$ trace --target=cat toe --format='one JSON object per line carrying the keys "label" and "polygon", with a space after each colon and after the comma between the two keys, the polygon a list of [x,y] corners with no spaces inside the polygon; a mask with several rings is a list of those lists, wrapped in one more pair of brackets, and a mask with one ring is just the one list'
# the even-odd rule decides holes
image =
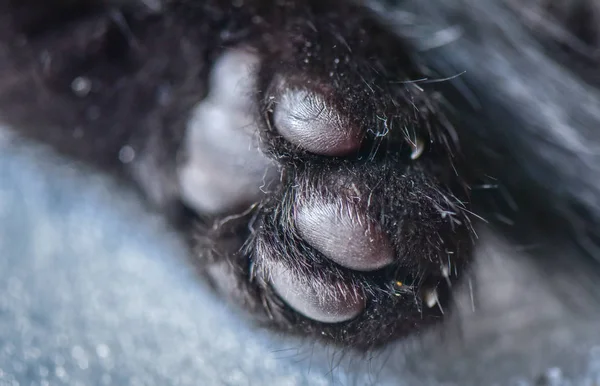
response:
{"label": "cat toe", "polygon": [[298,231],[305,241],[329,259],[346,268],[361,271],[372,271],[385,267],[394,261],[394,251],[387,235],[376,221],[370,218],[366,210],[358,203],[351,199],[343,198],[336,200],[328,200],[318,196],[314,196],[298,205],[295,216],[295,223]]}
{"label": "cat toe", "polygon": [[327,95],[304,88],[294,86],[283,91],[277,101],[273,113],[273,122],[279,134],[291,143],[311,153],[327,156],[344,156],[357,151],[361,145],[363,134],[359,127],[335,108],[335,103],[330,101]]}
{"label": "cat toe", "polygon": [[279,296],[284,301],[297,312],[315,321],[323,323],[340,323],[353,319],[362,313],[366,305],[366,301],[361,288],[349,282],[341,280],[320,280],[317,275],[290,268],[281,263],[276,263],[271,268],[270,283]]}

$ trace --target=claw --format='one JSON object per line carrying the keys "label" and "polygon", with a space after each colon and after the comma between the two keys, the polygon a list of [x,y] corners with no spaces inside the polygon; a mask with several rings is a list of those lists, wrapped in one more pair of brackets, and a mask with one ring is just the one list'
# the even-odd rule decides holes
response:
{"label": "claw", "polygon": [[414,142],[415,143],[410,143],[412,150],[410,158],[414,160],[418,159],[421,156],[425,149],[425,142],[420,138],[416,138]]}

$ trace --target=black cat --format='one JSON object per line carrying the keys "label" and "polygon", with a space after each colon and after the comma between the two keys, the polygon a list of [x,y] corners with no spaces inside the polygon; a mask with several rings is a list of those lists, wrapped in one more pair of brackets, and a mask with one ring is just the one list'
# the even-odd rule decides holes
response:
{"label": "black cat", "polygon": [[[0,7],[0,119],[20,136],[49,144],[60,152],[135,183],[142,193],[189,235],[197,268],[219,292],[244,306],[261,323],[343,345],[370,348],[419,331],[452,311],[452,289],[467,272],[477,238],[476,225],[482,219],[517,243],[552,240],[596,242],[595,159],[587,152],[599,137],[591,129],[598,118],[584,106],[573,106],[573,122],[562,116],[556,100],[583,99],[574,89],[569,95],[553,95],[561,89],[523,88],[497,75],[502,69],[487,67],[483,50],[478,58],[435,51],[446,35],[430,33],[430,48],[420,31],[414,32],[383,4],[357,4],[343,1],[185,0],[154,3],[135,1],[2,1]],[[540,57],[540,71],[551,71],[554,64],[573,59],[576,78],[593,86],[598,78],[588,69],[594,61],[568,39],[558,40],[540,25],[531,33],[552,59]],[[551,20],[577,42],[597,38],[592,21],[576,35],[569,20]],[[594,266],[594,248],[569,257]],[[459,17],[465,10],[442,3],[438,12]],[[526,54],[510,63],[529,67],[533,62]],[[517,15],[527,18],[526,7],[516,7]],[[415,15],[423,5],[405,5]],[[557,126],[544,126],[553,115]],[[571,132],[559,124],[572,123]],[[537,95],[532,103],[528,89]]]}

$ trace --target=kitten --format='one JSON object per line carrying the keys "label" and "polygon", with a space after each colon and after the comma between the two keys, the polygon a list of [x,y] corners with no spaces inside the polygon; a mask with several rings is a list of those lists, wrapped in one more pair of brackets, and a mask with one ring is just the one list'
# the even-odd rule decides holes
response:
{"label": "kitten", "polygon": [[[563,218],[589,225],[595,223],[594,211],[579,215],[596,196],[579,191],[580,177],[567,165],[576,165],[574,137],[563,137],[569,152],[559,168],[552,161],[561,154],[551,130],[535,133],[526,123],[537,106],[514,107],[522,98],[516,85],[502,84],[491,76],[494,69],[471,65],[475,59],[434,52],[420,36],[411,36],[392,12],[373,2],[377,15],[364,5],[332,0],[311,1],[166,1],[162,4],[133,1],[44,1],[0,2],[0,118],[22,137],[46,143],[62,153],[132,182],[151,203],[164,212],[188,235],[199,272],[219,293],[244,307],[261,324],[345,346],[371,348],[420,331],[451,312],[452,289],[467,272],[477,235],[474,226],[481,216],[494,223],[504,220],[513,226],[494,228],[519,242],[561,234]],[[496,88],[489,91],[478,82],[487,75]],[[522,132],[502,121],[524,123]],[[439,65],[435,55],[455,61]],[[526,204],[516,215],[512,203]],[[567,187],[557,186],[556,179],[569,182]],[[405,5],[419,11],[423,5]],[[526,182],[528,191],[517,189]]]}

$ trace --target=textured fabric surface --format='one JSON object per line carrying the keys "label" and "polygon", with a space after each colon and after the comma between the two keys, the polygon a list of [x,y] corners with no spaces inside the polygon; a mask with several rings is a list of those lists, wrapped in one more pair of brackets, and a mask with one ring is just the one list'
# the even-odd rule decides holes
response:
{"label": "textured fabric surface", "polygon": [[[574,326],[561,324],[561,328],[517,331],[514,336],[481,335],[480,325],[473,324],[475,333],[463,345],[444,344],[434,335],[418,344],[398,345],[383,353],[364,359],[333,349],[281,338],[249,327],[242,318],[209,293],[193,273],[185,257],[185,247],[159,217],[144,210],[137,197],[94,173],[84,173],[70,162],[54,158],[36,149],[12,149],[4,147],[0,155],[0,385],[380,385],[495,384],[529,385],[539,381],[540,370],[549,384],[592,384],[600,379],[600,348],[592,345],[579,345],[581,341],[597,342],[597,333],[571,334]],[[564,367],[552,367],[552,363],[561,363]],[[527,342],[525,347],[514,342]]]}
{"label": "textured fabric surface", "polygon": [[[147,214],[132,195],[118,193],[119,189],[102,178],[82,175],[65,162],[56,169],[49,162],[31,159],[32,152],[13,152],[4,148],[0,161],[0,385],[199,385],[248,385],[253,384],[300,385],[328,385],[334,380],[327,365],[297,352],[298,344],[269,340],[259,331],[251,331],[204,288],[190,270],[184,258],[184,248],[158,217]],[[299,366],[313,369],[309,372],[297,370]]]}

